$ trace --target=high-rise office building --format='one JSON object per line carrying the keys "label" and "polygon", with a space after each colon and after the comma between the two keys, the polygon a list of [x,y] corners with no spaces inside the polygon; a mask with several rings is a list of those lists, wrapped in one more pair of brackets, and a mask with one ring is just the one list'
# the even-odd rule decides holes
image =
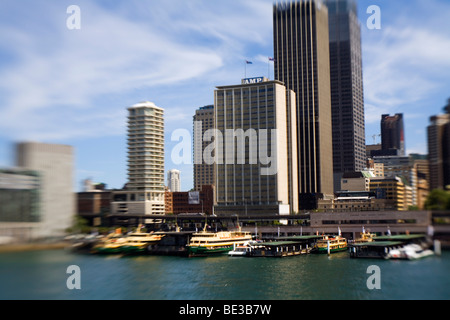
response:
{"label": "high-rise office building", "polygon": [[164,167],[164,110],[151,102],[142,102],[128,108],[128,182],[125,190],[113,192],[112,213],[119,215],[133,214],[137,215],[160,214],[164,214],[164,195],[165,191],[164,178],[165,174]]}
{"label": "high-rise office building", "polygon": [[263,81],[258,83],[216,87],[215,93],[215,126],[217,133],[214,141],[216,162],[215,171],[217,205],[214,212],[218,215],[247,214],[287,214],[298,210],[296,130],[295,111],[295,92],[288,90],[280,81]]}
{"label": "high-rise office building", "polygon": [[173,169],[168,171],[167,180],[167,186],[171,192],[180,192],[181,190],[181,183],[180,176],[181,172],[179,170]]}
{"label": "high-rise office building", "polygon": [[202,140],[205,132],[214,128],[214,105],[209,105],[200,108],[196,111],[193,118],[194,144],[193,150],[194,154],[194,176],[193,174],[194,182],[194,190],[201,191],[203,185],[215,185],[214,176],[214,164],[208,164],[203,161],[203,153],[205,149],[209,144],[209,142]]}
{"label": "high-rise office building", "polygon": [[333,194],[333,157],[330,85],[329,29],[328,24],[328,10],[325,4],[320,0],[274,3],[273,13],[274,23],[274,57],[275,79],[284,83],[287,88],[293,90],[296,94],[297,104],[296,111],[297,133],[299,205],[301,209],[313,209],[317,207],[317,199],[320,194]]}
{"label": "high-rise office building", "polygon": [[331,94],[332,126],[333,138],[333,167],[335,182],[335,191],[340,190],[338,186],[343,173],[348,172],[360,171],[364,169],[366,160],[365,131],[365,123],[361,42],[361,27],[357,15],[357,6],[355,0],[325,0],[328,8],[329,30],[330,62]]}
{"label": "high-rise office building", "polygon": [[72,226],[75,213],[75,194],[73,188],[74,162],[74,151],[72,146],[31,142],[17,143],[16,150],[16,166],[26,168],[38,172],[41,184],[39,189],[40,205],[40,212],[39,225],[32,237],[51,237],[64,235],[66,229]]}
{"label": "high-rise office building", "polygon": [[430,124],[427,129],[428,133],[428,154],[429,166],[430,190],[437,189],[447,189],[450,185],[450,114],[444,114],[430,117]]}
{"label": "high-rise office building", "polygon": [[405,140],[404,129],[403,114],[396,114],[393,116],[386,114],[382,115],[381,124],[382,154],[375,154],[385,156],[390,155],[394,155],[405,156]]}

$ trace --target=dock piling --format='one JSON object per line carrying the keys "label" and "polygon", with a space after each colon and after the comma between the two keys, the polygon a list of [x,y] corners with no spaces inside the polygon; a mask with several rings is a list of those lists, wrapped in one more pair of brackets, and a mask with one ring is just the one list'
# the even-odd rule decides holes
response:
{"label": "dock piling", "polygon": [[440,256],[441,254],[441,242],[438,240],[434,240],[434,251],[436,255]]}

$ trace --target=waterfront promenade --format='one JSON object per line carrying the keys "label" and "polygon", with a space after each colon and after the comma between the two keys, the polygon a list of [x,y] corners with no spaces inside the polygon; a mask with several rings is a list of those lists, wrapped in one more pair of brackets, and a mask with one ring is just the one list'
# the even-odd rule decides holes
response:
{"label": "waterfront promenade", "polygon": [[62,242],[46,243],[35,242],[27,243],[20,243],[8,244],[0,245],[0,253],[17,252],[35,251],[52,250],[57,250],[66,248],[70,245],[68,242],[60,241]]}

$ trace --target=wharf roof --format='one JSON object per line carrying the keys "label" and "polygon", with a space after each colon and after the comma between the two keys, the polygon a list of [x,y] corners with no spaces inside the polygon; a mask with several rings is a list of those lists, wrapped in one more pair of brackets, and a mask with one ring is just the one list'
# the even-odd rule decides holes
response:
{"label": "wharf roof", "polygon": [[398,235],[384,236],[374,237],[373,239],[376,241],[405,241],[423,238],[427,237],[426,236],[425,234],[413,234],[411,235]]}
{"label": "wharf roof", "polygon": [[363,247],[367,246],[372,247],[386,247],[402,245],[404,244],[404,242],[398,241],[375,241],[377,242],[372,242],[354,243],[349,246],[358,247]]}
{"label": "wharf roof", "polygon": [[261,246],[273,247],[284,246],[295,245],[301,243],[298,241],[275,241],[271,242],[264,242],[256,245]]}
{"label": "wharf roof", "polygon": [[318,239],[320,239],[324,237],[325,236],[309,235],[307,236],[298,236],[286,237],[282,237],[278,238],[278,240],[283,241],[294,241],[294,242],[311,240]]}

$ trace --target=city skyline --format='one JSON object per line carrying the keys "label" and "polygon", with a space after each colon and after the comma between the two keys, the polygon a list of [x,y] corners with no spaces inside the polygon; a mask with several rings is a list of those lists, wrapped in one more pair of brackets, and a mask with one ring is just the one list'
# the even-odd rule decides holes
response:
{"label": "city skyline", "polygon": [[[273,64],[269,64],[268,57],[273,56],[272,1],[245,0],[211,4],[205,1],[157,2],[133,1],[115,4],[80,1],[81,30],[70,30],[66,27],[67,9],[72,3],[63,0],[56,5],[47,1],[3,1],[0,5],[0,71],[2,75],[0,82],[0,167],[13,166],[13,143],[23,141],[34,141],[72,145],[75,149],[75,191],[81,189],[81,181],[87,178],[105,183],[112,188],[120,188],[127,182],[126,135],[126,108],[140,101],[152,101],[166,110],[166,168],[184,171],[182,191],[193,188],[192,165],[174,165],[171,160],[171,151],[178,141],[171,141],[171,133],[180,127],[192,132],[192,117],[198,108],[213,103],[215,86],[239,84],[246,71],[248,77],[267,76],[273,79]],[[442,0],[422,1],[358,1],[358,16],[361,24],[366,130],[366,144],[373,144],[372,136],[380,133],[379,123],[382,114],[404,113],[406,152],[427,153],[426,131],[430,116],[441,113],[448,97],[450,80],[445,71],[449,66],[450,35],[445,33],[449,24],[450,4]],[[366,11],[371,4],[381,8],[381,30],[369,30],[365,21],[371,16]],[[254,62],[246,67],[245,60]]]}

